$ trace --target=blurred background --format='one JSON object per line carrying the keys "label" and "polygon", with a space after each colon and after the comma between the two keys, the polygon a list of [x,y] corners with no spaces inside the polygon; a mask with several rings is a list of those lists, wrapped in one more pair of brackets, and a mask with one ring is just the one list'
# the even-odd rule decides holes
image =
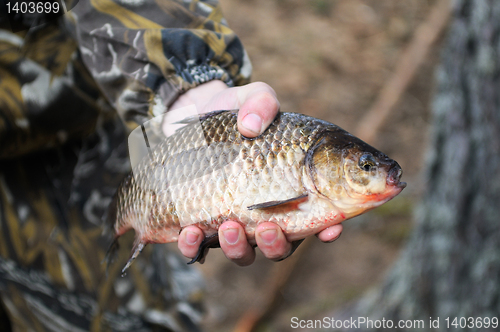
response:
{"label": "blurred background", "polygon": [[[264,331],[290,331],[290,318],[296,316],[311,319],[318,313],[339,308],[362,295],[366,290],[376,286],[381,282],[396,258],[412,229],[412,213],[423,191],[422,174],[429,133],[431,99],[434,86],[434,68],[438,61],[441,38],[433,46],[393,110],[378,130],[372,144],[398,162],[404,171],[402,180],[409,184],[398,197],[380,208],[345,223],[342,236],[335,243],[325,244],[314,238],[302,252],[288,279],[278,271],[282,268],[288,272],[287,261],[276,263],[269,261],[259,254],[254,264],[248,267],[238,267],[227,260],[220,250],[211,250],[205,264],[199,266],[206,277],[207,289],[207,328],[211,331],[232,331],[245,326],[252,318],[253,308],[263,307],[271,300],[273,304],[259,330]],[[265,81],[276,90],[283,111],[303,113],[332,122],[352,133],[358,134],[358,126],[379,96],[384,85],[395,71],[396,64],[411,41],[418,26],[426,20],[437,0],[387,0],[381,1],[357,0],[221,0],[222,8],[229,25],[241,39],[253,64],[253,81]],[[270,294],[277,289],[276,296]]]}
{"label": "blurred background", "polygon": [[[330,121],[363,139],[400,163],[407,188],[392,201],[373,211],[345,223],[343,234],[335,243],[325,244],[313,237],[308,238],[291,257],[277,264],[259,255],[250,267],[239,267],[228,261],[220,250],[212,250],[204,265],[196,265],[206,279],[206,315],[202,324],[207,331],[290,331],[292,317],[308,320],[332,317],[343,319],[366,317],[374,320],[425,319],[424,331],[449,331],[444,322],[448,318],[459,323],[453,331],[497,331],[500,312],[500,97],[500,1],[459,0],[220,0],[227,23],[243,42],[253,64],[253,80],[266,82],[276,90],[283,111],[302,113]],[[101,149],[109,138],[121,142],[124,133],[111,125],[85,139],[64,147],[72,155],[69,166],[89,170],[94,161],[112,160],[109,167],[103,161],[103,172],[83,172],[70,181],[68,169],[58,154],[24,161],[31,173],[9,162],[5,169],[21,178],[28,172],[34,180],[17,181],[17,176],[4,177],[19,196],[33,184],[39,189],[47,183],[56,195],[50,196],[54,203],[70,201],[71,209],[85,207],[85,219],[97,227],[100,219],[94,219],[110,203],[105,199],[94,199],[113,193],[124,168],[116,169],[115,165],[125,165],[125,143],[120,151]],[[78,258],[84,252],[91,264],[74,266],[99,281],[103,266],[98,255],[93,254],[92,242],[103,235],[90,226],[86,232],[88,250],[80,250],[81,227],[67,227],[70,235],[55,238],[52,223],[43,223],[44,232],[31,237],[37,219],[32,218],[23,228],[17,227],[17,218],[11,218],[10,231],[30,237],[27,248],[20,246],[13,252],[34,263],[39,251],[54,256],[50,240],[63,246],[74,241]],[[149,275],[163,279],[162,272],[177,263],[147,249],[139,259],[164,262]],[[122,295],[136,301],[135,288],[102,297],[102,302],[117,307]],[[169,286],[187,293],[194,282],[182,273]],[[55,50],[35,33],[33,45],[47,45],[47,54],[40,52],[41,60]],[[179,302],[177,308],[183,321],[190,308],[186,302]],[[432,330],[427,322],[430,316],[441,319],[441,327]],[[32,310],[26,303],[17,316],[20,321]],[[24,199],[17,214],[28,221]],[[64,119],[80,122],[64,113],[55,126],[64,125]],[[57,280],[63,280],[58,267],[49,265]],[[141,278],[141,284],[158,290],[158,285]],[[45,204],[31,204],[46,215]],[[16,285],[13,289],[11,298],[21,299]],[[52,137],[55,143],[66,139],[66,135]],[[142,275],[144,269],[137,263],[132,267]],[[47,308],[58,308],[49,297]],[[55,52],[70,57],[65,48]],[[42,195],[34,195],[33,202],[44,199]],[[22,128],[27,123],[13,117]],[[0,331],[7,320],[0,317]],[[123,323],[121,319],[109,318],[110,322]],[[102,283],[105,290],[114,279]],[[113,293],[97,291],[92,296]],[[90,109],[103,107],[98,101]],[[96,315],[95,324],[104,322]],[[79,217],[67,219],[79,223]],[[182,1],[186,7],[194,2]],[[62,179],[53,182],[52,175]],[[102,187],[102,194],[93,190]],[[152,295],[164,296],[155,290]]]}

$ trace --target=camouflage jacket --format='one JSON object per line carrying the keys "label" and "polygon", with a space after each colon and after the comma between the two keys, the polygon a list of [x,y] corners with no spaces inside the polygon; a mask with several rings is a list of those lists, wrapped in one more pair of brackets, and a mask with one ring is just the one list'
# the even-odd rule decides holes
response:
{"label": "camouflage jacket", "polygon": [[176,252],[163,245],[148,246],[124,277],[120,278],[120,270],[128,258],[133,239],[133,233],[120,240],[122,249],[108,271],[102,262],[112,238],[103,217],[118,185],[130,169],[127,153],[127,135],[129,130],[158,114],[164,113],[179,94],[206,81],[221,80],[231,86],[248,82],[251,66],[239,40],[226,24],[217,1],[177,0],[79,0],[63,17],[45,22],[43,16],[33,23],[33,17],[16,17],[31,28],[13,33],[6,22],[0,20],[0,104],[0,292],[2,303],[0,310],[0,330],[8,325],[16,331],[197,331],[201,313],[202,278]]}

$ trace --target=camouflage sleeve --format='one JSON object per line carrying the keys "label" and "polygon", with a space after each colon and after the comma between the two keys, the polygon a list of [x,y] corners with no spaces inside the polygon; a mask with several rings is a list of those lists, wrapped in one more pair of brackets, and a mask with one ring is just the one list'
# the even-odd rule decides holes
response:
{"label": "camouflage sleeve", "polygon": [[97,117],[104,103],[98,88],[78,56],[76,41],[58,26],[57,22],[52,22],[15,33],[7,29],[0,28],[0,159],[13,158],[33,152],[58,146],[72,138],[85,136],[94,130]]}
{"label": "camouflage sleeve", "polygon": [[152,117],[164,113],[181,93],[200,84],[213,80],[221,80],[230,86],[248,83],[251,70],[251,65],[239,39],[227,26],[217,1],[212,0],[200,1],[183,1],[177,0],[147,1],[91,0],[80,1],[67,17],[67,21],[77,40],[84,62],[108,99],[131,129]]}

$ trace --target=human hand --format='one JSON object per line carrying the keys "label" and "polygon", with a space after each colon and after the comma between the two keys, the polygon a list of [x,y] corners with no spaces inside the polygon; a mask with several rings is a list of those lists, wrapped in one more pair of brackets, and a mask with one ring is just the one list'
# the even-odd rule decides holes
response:
{"label": "human hand", "polygon": [[[171,105],[170,110],[194,104],[203,114],[214,110],[239,109],[238,116],[238,129],[242,135],[251,138],[260,135],[271,123],[279,111],[279,102],[273,89],[267,84],[260,82],[252,83],[239,87],[229,88],[221,81],[210,81],[186,92],[182,95]],[[249,243],[242,225],[234,221],[226,221],[219,228],[219,240],[221,248],[227,258],[239,265],[244,266],[252,264],[255,258],[255,252],[253,245],[257,245],[267,259],[279,260],[288,256],[292,250],[292,243],[288,242],[280,227],[274,223],[266,222],[258,224],[255,233],[255,243]],[[181,231],[178,241],[178,247],[183,255],[190,258],[195,257],[198,252],[199,247],[205,236],[202,230],[196,226],[188,226]],[[317,237],[324,242],[332,242],[341,235],[342,225],[338,224],[330,227],[318,233]]]}

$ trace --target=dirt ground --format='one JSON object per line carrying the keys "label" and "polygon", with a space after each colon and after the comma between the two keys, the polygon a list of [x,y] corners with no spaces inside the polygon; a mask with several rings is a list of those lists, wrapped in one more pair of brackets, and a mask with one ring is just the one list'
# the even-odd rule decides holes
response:
{"label": "dirt ground", "polygon": [[[411,39],[416,27],[426,18],[435,1],[412,0],[221,0],[223,11],[229,25],[241,39],[252,61],[254,81],[265,81],[276,90],[283,111],[300,112],[330,121],[352,132],[376,98],[381,88],[390,76],[401,52]],[[431,52],[412,84],[382,128],[373,145],[399,162],[404,171],[403,180],[409,184],[401,195],[382,207],[345,223],[342,237],[333,244],[324,244],[316,239],[304,252],[289,282],[279,295],[277,308],[269,313],[269,318],[259,327],[259,331],[289,331],[291,316],[309,320],[326,309],[333,309],[357,298],[367,289],[377,286],[394,262],[412,227],[412,212],[423,190],[422,173],[430,121],[430,104],[434,79],[434,68],[440,54],[436,46]],[[208,331],[233,331],[237,323],[250,308],[262,306],[271,275],[282,263],[269,262],[259,254],[255,263],[248,267],[239,267],[227,261],[220,250],[212,250],[204,265],[199,266],[206,277],[207,291],[207,315],[205,325]]]}

